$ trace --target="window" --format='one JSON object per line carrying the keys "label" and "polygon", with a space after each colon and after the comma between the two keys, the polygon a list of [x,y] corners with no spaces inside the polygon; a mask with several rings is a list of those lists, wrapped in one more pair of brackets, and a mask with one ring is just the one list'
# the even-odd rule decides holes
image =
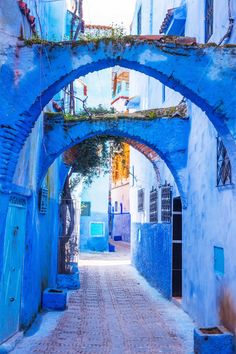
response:
{"label": "window", "polygon": [[140,5],[140,7],[137,14],[137,35],[140,35],[141,33],[142,27],[141,29],[142,25],[142,8]]}
{"label": "window", "polygon": [[221,139],[218,136],[217,141],[217,186],[223,186],[228,185],[232,183],[232,176],[231,163],[226,149]]}
{"label": "window", "polygon": [[214,10],[213,5],[213,1],[215,0],[206,0],[205,3],[205,42],[207,42],[210,38],[213,33],[213,12]]}
{"label": "window", "polygon": [[138,212],[142,212],[144,209],[144,189],[140,189],[139,191],[138,189]]}
{"label": "window", "polygon": [[81,216],[90,216],[91,214],[91,202],[83,201],[81,203]]}
{"label": "window", "polygon": [[214,269],[215,273],[222,275],[224,274],[224,249],[221,247],[214,246]]}
{"label": "window", "polygon": [[104,222],[91,222],[90,225],[90,235],[93,237],[103,237],[104,235],[105,227]]}
{"label": "window", "polygon": [[172,200],[172,191],[170,186],[166,185],[165,185],[161,187],[161,219],[163,223],[169,223],[171,222],[171,218]]}
{"label": "window", "polygon": [[122,85],[120,81],[117,85],[117,93],[118,95],[121,91]]}
{"label": "window", "polygon": [[157,189],[152,188],[152,190],[150,192],[150,222],[158,222],[158,193]]}
{"label": "window", "polygon": [[115,206],[114,209],[116,213],[118,210],[118,203],[119,202],[115,201]]}
{"label": "window", "polygon": [[39,201],[38,199],[39,205],[39,212],[42,214],[46,214],[48,205],[48,189],[44,187],[45,188],[41,187],[43,188],[40,188],[39,195]]}
{"label": "window", "polygon": [[163,83],[162,85],[162,103],[164,103],[166,98],[166,87]]}

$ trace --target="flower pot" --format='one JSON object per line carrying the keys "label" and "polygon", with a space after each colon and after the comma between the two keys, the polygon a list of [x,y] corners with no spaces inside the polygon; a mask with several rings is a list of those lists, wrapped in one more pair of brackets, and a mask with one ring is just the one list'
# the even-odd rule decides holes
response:
{"label": "flower pot", "polygon": [[217,327],[207,328],[194,328],[194,354],[208,354],[212,353],[217,354],[233,354],[233,334],[226,329],[222,326]]}
{"label": "flower pot", "polygon": [[43,309],[48,310],[64,310],[66,309],[67,293],[66,291],[57,289],[49,288],[45,289],[42,296],[42,305]]}
{"label": "flower pot", "polygon": [[57,286],[60,290],[61,289],[75,290],[80,288],[80,282],[79,271],[77,271],[77,272],[69,274],[58,274],[57,277]]}

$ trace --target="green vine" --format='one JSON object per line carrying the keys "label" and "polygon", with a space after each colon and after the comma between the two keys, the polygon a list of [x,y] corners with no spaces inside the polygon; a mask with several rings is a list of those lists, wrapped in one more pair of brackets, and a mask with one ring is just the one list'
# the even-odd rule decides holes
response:
{"label": "green vine", "polygon": [[110,165],[112,157],[119,151],[119,152],[123,150],[122,138],[103,135],[105,136],[98,136],[88,139],[81,143],[71,148],[64,153],[64,161],[67,165],[71,166],[73,173],[77,174],[71,178],[71,188],[74,188],[82,179],[84,184],[89,185],[97,178],[110,172]]}

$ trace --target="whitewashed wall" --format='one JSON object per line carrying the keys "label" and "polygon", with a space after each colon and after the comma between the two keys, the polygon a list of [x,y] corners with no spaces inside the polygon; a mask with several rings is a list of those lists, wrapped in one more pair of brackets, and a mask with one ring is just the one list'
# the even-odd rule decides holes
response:
{"label": "whitewashed wall", "polygon": [[[229,287],[235,301],[236,285],[235,281],[236,263],[235,259],[236,243],[235,237],[236,229],[236,192],[234,186],[228,187],[216,187],[216,176],[217,172],[216,165],[217,132],[203,112],[193,104],[189,103],[191,115],[191,130],[189,142],[188,167],[188,208],[184,211],[183,224],[183,239],[184,291],[184,308],[202,325],[208,326],[215,325],[218,321],[218,315],[219,305],[218,300],[222,287]],[[186,36],[195,36],[200,43],[204,42],[204,1],[188,1],[188,15],[186,23]],[[219,42],[226,32],[228,27],[228,1],[224,0],[220,2],[214,1],[214,30],[209,42]],[[225,276],[220,276],[214,272],[214,245],[224,249],[225,269]],[[236,38],[234,33],[230,41],[234,44]],[[233,184],[236,178],[233,174]]]}
{"label": "whitewashed wall", "polygon": [[[235,258],[236,246],[236,193],[234,185],[229,187],[216,188],[216,141],[217,133],[205,114],[200,109],[188,101],[191,124],[191,130],[189,140],[187,188],[188,206],[183,215],[183,306],[200,325],[207,326],[213,326],[218,323],[219,297],[222,288],[229,288],[236,303],[236,262]],[[170,90],[166,90],[166,100],[162,104],[162,85],[152,79],[148,79],[144,75],[132,72],[130,86],[132,95],[141,95],[141,109],[173,105],[177,104],[181,99],[180,95]],[[134,35],[137,27],[136,20],[137,12],[142,2],[143,18],[142,34],[149,34],[152,28],[152,34],[157,34],[168,9],[179,5],[181,1],[153,0],[153,23],[150,27],[150,1],[138,0],[136,6],[133,23],[132,31]],[[204,43],[204,0],[187,0],[187,17],[185,35],[196,37],[198,43]],[[214,32],[209,41],[218,43],[228,29],[228,0],[214,1]],[[214,272],[214,245],[224,248],[224,260],[225,272],[222,277]],[[230,43],[235,43],[236,37],[236,25],[231,36]],[[139,164],[137,157],[134,153],[131,157],[131,163]],[[236,9],[235,1],[232,1],[232,13],[235,19]],[[168,176],[164,167],[160,175]],[[150,167],[145,167],[146,171],[150,171]],[[233,184],[236,178],[233,174]],[[151,183],[148,179],[146,183]]]}
{"label": "whitewashed wall", "polygon": [[[159,165],[160,179],[157,175],[151,162],[142,154],[130,146],[130,169],[131,173],[130,180],[130,206],[131,222],[136,223],[148,223],[150,220],[149,208],[150,206],[150,192],[152,188],[157,188],[158,192],[158,222],[161,222],[161,194],[160,185],[165,183],[165,180],[173,186],[173,196],[178,195],[178,191],[171,173],[167,167],[161,159],[158,164]],[[144,212],[138,212],[138,189],[144,189]]]}

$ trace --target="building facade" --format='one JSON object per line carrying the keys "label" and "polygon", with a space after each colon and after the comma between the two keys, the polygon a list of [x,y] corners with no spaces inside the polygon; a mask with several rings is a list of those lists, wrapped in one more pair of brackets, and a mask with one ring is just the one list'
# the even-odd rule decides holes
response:
{"label": "building facade", "polygon": [[[182,273],[183,277],[182,292],[182,306],[201,326],[212,326],[219,322],[220,299],[226,288],[230,293],[235,302],[235,289],[234,272],[235,264],[233,255],[236,244],[234,238],[235,228],[234,217],[236,204],[235,199],[234,177],[231,167],[229,157],[217,132],[206,116],[204,112],[191,102],[187,100],[188,112],[191,125],[189,141],[187,168],[187,187],[188,205],[183,210],[182,235]],[[232,25],[235,12],[233,1],[180,1],[144,0],[137,1],[131,29],[132,34],[149,35],[183,35],[196,38],[197,43],[213,42],[217,43],[235,43],[235,29]],[[130,77],[130,89],[131,95],[139,97],[140,105],[138,109],[173,106],[179,104],[183,97],[169,88],[159,82],[142,74],[131,72]],[[146,238],[145,243],[151,237],[149,232],[142,231],[142,227],[152,227],[155,240],[158,245],[161,237],[152,225],[146,226],[147,217],[144,212],[132,223],[138,242],[142,242],[142,238]],[[166,167],[162,166],[160,175],[164,179],[160,182],[162,187],[166,181],[173,189],[172,197],[179,197],[174,181]],[[178,199],[173,199],[172,204],[172,213],[170,229],[174,228],[174,223],[180,223],[180,207]],[[162,270],[154,260],[152,254],[148,254],[149,260],[149,268],[156,267],[156,278]],[[158,251],[154,243],[149,245],[150,253]],[[155,182],[150,181],[147,186],[149,190]],[[142,217],[144,221],[143,226],[138,226]],[[173,267],[176,260],[173,256],[171,263]],[[131,153],[131,162],[137,158]],[[171,239],[167,247],[171,251]],[[151,167],[144,170],[148,175]],[[171,284],[171,273],[169,272],[169,284]],[[160,284],[155,284],[164,292]],[[173,244],[175,235],[171,236]],[[148,205],[145,209],[148,216]],[[162,256],[164,248],[160,249]],[[168,225],[162,222],[162,226]],[[144,189],[142,184],[139,188]]]}
{"label": "building facade", "polygon": [[110,182],[111,205],[110,223],[111,227],[110,233],[112,240],[119,241],[130,242],[130,194],[129,196],[130,188],[130,173],[129,169],[130,165],[130,148],[129,144],[122,142],[121,145],[121,151],[117,151],[115,155],[112,160],[111,183]]}

